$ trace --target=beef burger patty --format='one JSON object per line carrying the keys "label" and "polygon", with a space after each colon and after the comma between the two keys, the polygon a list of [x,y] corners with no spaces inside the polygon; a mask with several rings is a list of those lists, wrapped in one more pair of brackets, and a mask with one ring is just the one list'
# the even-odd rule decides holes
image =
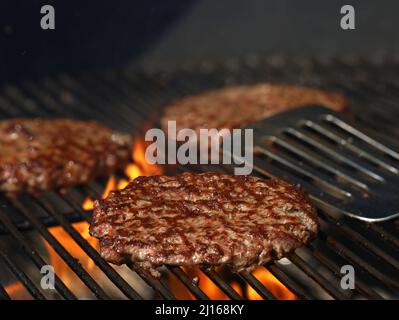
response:
{"label": "beef burger patty", "polygon": [[338,111],[344,110],[348,104],[345,98],[341,95],[326,91],[294,85],[286,85],[262,83],[264,84],[235,86],[207,92],[200,94],[183,98],[172,103],[165,107],[164,115],[161,121],[163,130],[167,131],[167,125],[168,121],[176,121],[177,130],[188,128],[195,130],[197,134],[201,128],[231,129],[244,127],[252,123],[256,122],[280,112],[303,106],[315,104],[324,106],[332,109]]}
{"label": "beef burger patty", "polygon": [[230,265],[235,271],[284,257],[293,250],[309,242],[318,233],[318,223],[315,210],[309,199],[301,189],[278,179],[264,180],[256,177],[227,175],[214,173],[185,173],[177,176],[162,176],[140,177],[131,182],[125,189],[111,192],[107,199],[95,201],[93,220],[90,229],[90,234],[100,239],[102,257],[115,264],[134,263],[153,272],[155,267],[162,265]]}
{"label": "beef burger patty", "polygon": [[63,119],[14,119],[0,121],[0,191],[11,192],[17,192],[24,191],[33,192],[84,183],[100,175],[106,175],[117,169],[122,167],[129,161],[132,142],[128,135],[115,132],[93,121],[82,121]]}

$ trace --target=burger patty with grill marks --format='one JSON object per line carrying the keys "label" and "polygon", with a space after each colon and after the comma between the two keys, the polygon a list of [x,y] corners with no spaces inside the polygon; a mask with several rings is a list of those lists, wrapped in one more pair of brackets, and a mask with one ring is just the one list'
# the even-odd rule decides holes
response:
{"label": "burger patty with grill marks", "polygon": [[236,86],[223,88],[218,90],[213,90],[196,95],[183,98],[176,101],[165,107],[164,115],[161,121],[163,130],[167,131],[168,125],[168,121],[176,121],[177,130],[188,128],[192,129],[198,134],[200,129],[206,128],[225,129],[231,129],[244,127],[250,124],[279,113],[303,106],[310,105],[319,105],[330,108],[336,111],[341,111],[347,108],[348,103],[344,96],[332,92],[295,85],[260,83],[262,84]]}
{"label": "burger patty with grill marks", "polygon": [[102,257],[115,264],[134,263],[157,274],[154,268],[163,265],[228,265],[237,271],[287,256],[293,250],[309,242],[318,233],[318,223],[315,210],[309,199],[300,188],[276,179],[265,180],[248,176],[237,176],[213,173],[186,173],[175,176],[162,176],[140,177],[131,182],[125,189],[111,192],[107,199],[95,201],[93,220],[90,227],[90,234],[100,239],[100,249]]}
{"label": "burger patty with grill marks", "polygon": [[113,131],[93,121],[82,121],[66,119],[12,119],[0,121],[0,191],[7,192],[19,192],[23,191],[34,192],[85,183],[100,175],[107,175],[119,168],[123,168],[129,160],[132,143],[131,136]]}

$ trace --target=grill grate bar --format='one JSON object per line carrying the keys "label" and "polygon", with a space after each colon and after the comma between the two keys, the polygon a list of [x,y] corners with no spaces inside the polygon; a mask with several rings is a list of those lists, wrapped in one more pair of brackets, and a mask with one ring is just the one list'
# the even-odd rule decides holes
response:
{"label": "grill grate bar", "polygon": [[107,276],[128,298],[135,299],[142,299],[140,295],[102,258],[98,252],[76,231],[67,220],[67,219],[55,210],[54,210],[47,205],[46,208],[47,210],[64,229],[68,234],[81,248],[96,264]]}
{"label": "grill grate bar", "polygon": [[[393,230],[395,229],[387,230],[388,226],[393,226],[387,224],[383,225],[377,224],[371,224],[367,226],[372,230],[380,234],[382,238],[387,240],[388,241],[397,248],[399,248],[399,239],[398,235],[399,233],[399,229]],[[399,226],[399,220],[395,220],[393,223],[397,226]]]}
{"label": "grill grate bar", "polygon": [[71,207],[71,208],[79,214],[80,214],[83,219],[87,222],[90,223],[92,219],[92,217],[90,213],[82,208],[82,206],[75,198],[74,200],[70,194],[70,193],[72,190],[73,189],[69,189],[67,193],[64,196],[63,194],[63,198]]}
{"label": "grill grate bar", "polygon": [[36,206],[31,205],[28,207],[22,204],[23,198],[21,197],[17,201],[13,201],[13,205],[21,211],[26,218],[51,246],[55,251],[74,272],[90,290],[94,293],[97,298],[102,299],[109,299],[109,296],[107,294],[91,276],[80,264],[61,244],[48,230],[46,226],[37,218],[31,213],[33,208],[35,207],[36,210],[42,210],[42,208],[36,205]]}
{"label": "grill grate bar", "polygon": [[307,275],[312,279],[316,281],[322,288],[330,294],[333,298],[338,299],[348,299],[349,297],[341,292],[342,291],[337,290],[337,287],[332,283],[325,279],[318,271],[311,267],[302,259],[296,254],[293,254],[288,258],[297,266]]}
{"label": "grill grate bar", "polygon": [[7,292],[3,287],[3,286],[0,285],[0,300],[9,300],[11,299]]}
{"label": "grill grate bar", "polygon": [[41,108],[48,107],[51,111],[45,113],[54,117],[65,117],[65,116],[73,118],[77,116],[84,116],[80,110],[73,110],[69,107],[65,108],[59,108],[59,101],[58,97],[53,94],[50,90],[45,88],[45,81],[42,80],[43,84],[34,82],[29,82],[23,85],[22,87],[26,93],[30,95],[33,99],[37,100]]}
{"label": "grill grate bar", "polygon": [[[14,104],[9,101],[8,98],[7,98],[0,93],[0,102],[2,106],[4,109],[3,114],[10,118],[15,117],[20,117],[22,114],[20,108],[19,108]],[[31,116],[35,116],[28,112],[26,114]]]}
{"label": "grill grate bar", "polygon": [[326,222],[320,219],[320,223],[322,228],[321,235],[325,237],[325,242],[344,258],[363,269],[369,274],[383,283],[388,287],[394,288],[394,290],[398,290],[397,280],[393,279],[388,276],[382,271],[372,265],[366,260],[358,254],[357,254],[352,250],[348,249],[342,242],[335,233],[333,238],[330,234],[325,234],[325,229],[327,229]]}
{"label": "grill grate bar", "polygon": [[242,298],[227,282],[223,280],[221,276],[214,270],[208,270],[207,268],[201,267],[201,271],[206,274],[206,276],[212,280],[228,297],[233,300],[241,300]]}
{"label": "grill grate bar", "polygon": [[[359,230],[359,225],[354,224],[353,222],[348,219],[343,219],[343,221],[339,221],[334,219],[330,216],[328,218],[330,223],[334,225],[339,224],[339,228],[333,228],[341,233],[345,233],[349,237],[359,243],[368,250],[385,261],[390,264],[395,268],[399,270],[399,261],[385,250],[382,249],[366,237],[361,234]],[[365,233],[366,235],[366,229]]]}
{"label": "grill grate bar", "polygon": [[18,87],[13,86],[10,86],[6,87],[4,91],[3,91],[5,99],[7,99],[10,103],[10,104],[18,106],[17,110],[23,109],[21,110],[24,114],[28,114],[32,116],[37,116],[41,114],[40,109],[36,102],[34,100],[30,99],[24,95]]}
{"label": "grill grate bar", "polygon": [[[136,115],[138,126],[136,123],[136,135],[149,126],[153,126],[157,124],[159,119],[159,106],[162,105],[158,97],[165,97],[165,92],[159,92],[159,88],[154,87],[153,82],[143,78],[137,77],[132,79],[124,73],[109,72],[101,73],[95,78],[93,86],[96,86],[99,82],[102,86],[104,82],[109,90],[105,90],[100,94],[104,94],[111,101],[116,100],[131,107]],[[124,78],[124,82],[120,80]]]}
{"label": "grill grate bar", "polygon": [[[386,71],[382,72],[383,76],[377,75],[370,76],[370,70],[362,73],[361,77],[355,76],[359,71],[358,67],[352,66],[343,71],[341,67],[334,68],[330,65],[321,65],[318,61],[314,61],[315,68],[319,74],[319,77],[322,78],[324,73],[330,74],[328,81],[324,81],[327,87],[336,88],[344,92],[353,99],[352,109],[356,111],[356,118],[363,122],[369,126],[377,129],[383,132],[387,130],[388,125],[390,128],[390,135],[396,130],[395,126],[392,126],[392,117],[388,116],[386,112],[383,112],[381,106],[388,110],[390,114],[395,115],[395,111],[392,107],[392,102],[395,104],[394,101],[386,101],[387,94],[386,90],[375,90],[378,86],[386,80]],[[342,65],[342,61],[336,61],[338,65]],[[367,79],[362,79],[365,74],[368,74]],[[367,82],[368,86],[364,86]],[[365,105],[368,108],[365,110]]]}
{"label": "grill grate bar", "polygon": [[[101,112],[94,103],[94,105],[84,99],[82,99],[75,93],[73,89],[70,89],[64,85],[61,81],[56,79],[52,80],[44,80],[42,85],[46,88],[46,92],[51,93],[54,97],[59,97],[60,93],[66,97],[57,99],[57,104],[59,109],[65,109],[75,117],[77,116],[84,119],[92,120],[93,118],[111,127],[112,129],[112,124],[118,123],[119,119],[115,119],[115,114],[111,115],[108,111],[108,113]],[[124,127],[122,123],[120,127]],[[35,94],[37,97],[38,93]],[[49,116],[48,112],[46,115]]]}
{"label": "grill grate bar", "polygon": [[109,125],[109,118],[95,108],[90,105],[83,100],[76,97],[76,95],[70,90],[62,86],[59,81],[49,80],[43,80],[43,86],[46,90],[46,92],[50,93],[56,97],[62,92],[67,98],[57,99],[57,104],[60,109],[65,109],[76,117],[77,116],[81,117],[84,119],[93,119],[93,117],[102,122]]}
{"label": "grill grate bar", "polygon": [[266,267],[265,265],[265,268],[270,272],[282,283],[292,292],[298,297],[301,299],[306,299],[310,300],[314,298],[310,293],[305,291],[302,287],[303,286],[299,285],[297,281],[287,274],[276,264],[271,264]]}
{"label": "grill grate bar", "polygon": [[[106,78],[110,78],[118,76],[126,81],[126,85],[125,93],[137,113],[141,114],[149,121],[145,124],[159,125],[160,121],[159,119],[161,112],[160,107],[172,98],[175,97],[173,90],[165,90],[164,84],[157,78],[159,82],[155,84],[146,79],[144,80],[133,73],[125,71],[117,74],[114,73],[105,75]],[[148,108],[151,107],[151,112],[149,115]],[[107,80],[111,82],[113,80]]]}
{"label": "grill grate bar", "polygon": [[9,257],[9,256],[0,249],[0,260],[2,260],[6,264],[13,274],[17,277],[32,296],[35,299],[41,300],[45,300],[46,298],[45,297],[35,285],[27,276]]}
{"label": "grill grate bar", "polygon": [[1,116],[4,117],[4,116],[9,117],[18,117],[19,115],[19,111],[18,113],[17,109],[13,108],[7,99],[5,99],[1,94],[0,97],[0,106]]}
{"label": "grill grate bar", "polygon": [[155,278],[151,275],[145,270],[141,268],[134,264],[130,264],[129,267],[134,271],[151,287],[164,298],[168,300],[174,300],[176,299],[169,289],[165,287],[163,283],[158,279]]}
{"label": "grill grate bar", "polygon": [[[8,233],[12,236],[38,268],[40,269],[47,264],[41,257],[28,243],[25,239],[21,232],[15,227],[7,215],[7,213],[0,209],[0,220],[3,225]],[[61,280],[56,274],[55,276],[55,286],[57,290],[61,295],[63,297],[69,300],[75,300],[76,297]]]}
{"label": "grill grate bar", "polygon": [[[340,269],[339,265],[343,266],[349,264],[344,260],[340,256],[318,240],[317,244],[313,244],[313,255],[333,272],[334,272],[337,277],[343,276],[340,273]],[[363,279],[363,275],[357,274],[356,278],[355,289],[361,294],[370,299],[382,299],[382,297],[367,285]],[[330,258],[331,252],[334,254],[334,258]],[[338,265],[338,260],[340,262]]]}
{"label": "grill grate bar", "polygon": [[194,296],[198,299],[205,300],[209,300],[209,298],[197,285],[193,284],[193,282],[180,267],[176,266],[169,266],[168,269],[179,279]]}
{"label": "grill grate bar", "polygon": [[276,298],[255,276],[248,271],[242,271],[238,274],[249,284],[250,284],[253,289],[261,296],[266,299],[271,300],[276,300]]}
{"label": "grill grate bar", "polygon": [[[103,73],[103,72],[97,74],[96,80],[100,81],[106,84],[109,89],[113,88],[112,96],[119,96],[126,103],[130,105],[134,108],[135,113],[144,121],[148,121],[149,114],[147,108],[140,108],[139,105],[146,105],[147,107],[151,103],[148,98],[149,96],[153,96],[155,90],[153,85],[150,81],[146,81],[142,79],[138,80],[139,79],[132,80],[124,75],[123,73],[118,73],[113,71]],[[127,81],[121,81],[121,78],[125,78]],[[153,108],[157,107],[155,104]]]}
{"label": "grill grate bar", "polygon": [[90,90],[84,90],[83,86],[78,84],[72,77],[65,75],[59,76],[60,87],[69,90],[78,97],[80,101],[84,101],[86,106],[92,113],[97,115],[103,118],[105,123],[109,125],[111,128],[117,123],[119,128],[123,130],[129,130],[132,125],[125,117],[120,117],[118,113],[113,111],[110,105],[112,106],[112,101],[104,101],[101,97]]}
{"label": "grill grate bar", "polygon": [[[112,87],[103,83],[97,75],[94,79],[92,75],[85,74],[82,78],[81,83],[88,88],[90,87],[93,88],[92,92],[100,97],[106,98],[101,105],[114,105],[116,104],[118,108],[123,114],[125,118],[133,122],[136,128],[140,128],[142,126],[143,122],[148,121],[148,115],[144,112],[139,113],[134,109],[129,106],[132,101],[126,101],[123,96],[118,93],[113,92]],[[129,121],[129,126],[131,124]]]}

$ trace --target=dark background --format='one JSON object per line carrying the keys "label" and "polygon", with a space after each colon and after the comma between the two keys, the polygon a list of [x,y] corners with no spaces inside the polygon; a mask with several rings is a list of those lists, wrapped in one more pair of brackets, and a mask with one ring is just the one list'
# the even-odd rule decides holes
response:
{"label": "dark background", "polygon": [[[205,0],[109,1],[105,0],[89,1],[75,1],[1,0],[0,5],[0,82],[6,82],[29,78],[40,77],[57,72],[106,67],[130,63],[141,66],[161,67],[180,64],[186,61],[198,61],[206,59],[227,59],[237,57],[255,55],[282,54],[290,56],[338,56],[357,55],[368,58],[399,54],[399,2],[392,0],[375,1],[369,0],[354,1],[316,0]],[[345,4],[352,4],[356,10],[356,30],[343,31],[340,27],[340,7]],[[40,25],[40,6],[51,3],[55,8],[56,30],[41,30]]]}

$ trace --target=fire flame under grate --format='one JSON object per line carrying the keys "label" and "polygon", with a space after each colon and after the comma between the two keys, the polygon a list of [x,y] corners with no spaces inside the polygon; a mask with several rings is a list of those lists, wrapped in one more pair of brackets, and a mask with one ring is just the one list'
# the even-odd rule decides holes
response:
{"label": "fire flame under grate", "polygon": [[[369,224],[347,218],[338,218],[320,210],[321,234],[310,247],[299,249],[288,259],[262,266],[251,272],[242,272],[237,275],[224,268],[209,269],[197,268],[163,267],[161,280],[155,279],[133,265],[120,267],[109,265],[98,255],[98,242],[87,234],[93,199],[103,197],[112,189],[124,187],[129,180],[139,175],[179,172],[188,170],[229,172],[230,168],[221,166],[165,167],[149,166],[143,161],[144,145],[140,139],[136,139],[132,162],[123,173],[107,179],[100,179],[84,186],[70,188],[59,192],[47,192],[39,196],[22,195],[15,199],[0,194],[0,299],[18,298],[23,299],[104,299],[117,298],[144,299],[151,298],[174,299],[324,299],[397,298],[399,294],[398,272],[399,268],[399,219],[377,224]],[[143,124],[157,124],[162,104],[177,97],[231,84],[269,81],[310,85],[344,92],[351,100],[351,110],[357,119],[378,137],[398,147],[399,94],[398,63],[394,61],[381,63],[334,60],[319,61],[313,60],[290,61],[279,56],[267,60],[253,58],[223,63],[205,63],[170,71],[140,71],[127,69],[83,73],[76,75],[61,75],[40,81],[6,86],[0,90],[0,118],[21,117],[66,117],[98,120],[112,128],[134,133],[138,137],[142,137]],[[39,268],[48,264],[54,265],[56,273],[56,290],[41,290]],[[340,284],[342,265],[353,265],[356,270],[356,287],[352,290],[342,290]]]}

